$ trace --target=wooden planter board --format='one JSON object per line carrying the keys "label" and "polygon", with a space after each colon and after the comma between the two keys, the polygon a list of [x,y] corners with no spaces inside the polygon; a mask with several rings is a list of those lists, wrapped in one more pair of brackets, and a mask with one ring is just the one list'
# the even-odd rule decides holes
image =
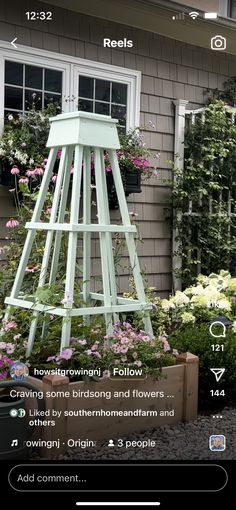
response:
{"label": "wooden planter board", "polygon": [[[186,352],[178,357],[180,364],[163,368],[163,377],[158,381],[148,377],[144,380],[104,380],[89,383],[77,382],[69,383],[69,378],[55,375],[44,376],[42,381],[29,376],[28,381],[43,392],[50,391],[69,391],[70,398],[47,398],[45,402],[47,410],[74,410],[81,409],[94,410],[98,409],[111,410],[131,410],[138,409],[147,410],[170,411],[174,409],[174,416],[170,416],[104,417],[64,417],[62,412],[61,418],[56,420],[55,427],[46,426],[42,428],[38,437],[45,440],[60,439],[61,449],[42,449],[42,455],[51,458],[62,453],[67,449],[66,442],[68,438],[77,439],[106,440],[112,438],[126,436],[133,432],[139,432],[167,424],[173,425],[181,421],[189,421],[197,418],[198,395],[198,357]],[[88,389],[96,391],[126,391],[135,389],[145,391],[165,391],[165,398],[113,398],[109,399],[103,398],[96,398],[92,402],[91,398],[75,398],[71,396],[73,390]],[[33,399],[28,399],[28,407],[37,407]],[[49,419],[53,419],[50,415]]]}

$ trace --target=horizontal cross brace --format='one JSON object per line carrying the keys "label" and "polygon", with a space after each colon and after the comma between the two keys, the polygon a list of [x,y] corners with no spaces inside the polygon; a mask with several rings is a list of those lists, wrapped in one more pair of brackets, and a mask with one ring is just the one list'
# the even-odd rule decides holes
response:
{"label": "horizontal cross brace", "polygon": [[117,313],[135,311],[140,311],[149,310],[153,307],[151,304],[143,303],[139,303],[137,300],[135,305],[133,302],[130,304],[119,304],[108,306],[89,307],[81,308],[64,308],[54,307],[49,305],[37,304],[27,300],[8,297],[4,300],[7,305],[15,306],[40,312],[45,313],[51,314],[64,317],[68,317],[88,315],[106,314],[113,313]]}
{"label": "horizontal cross brace", "polygon": [[26,229],[39,230],[53,231],[82,232],[117,232],[132,233],[136,233],[137,230],[135,225],[126,225],[128,226],[120,225],[116,225],[108,224],[110,225],[92,224],[87,225],[85,224],[55,223],[31,222],[27,222],[25,226]]}
{"label": "horizontal cross brace", "polygon": [[[137,300],[126,298],[121,297],[117,297],[117,303],[120,304],[130,304],[132,303],[137,304]],[[89,295],[88,299],[90,299],[104,301],[104,295],[99,293],[91,292]],[[80,297],[83,298],[83,293],[79,293]]]}

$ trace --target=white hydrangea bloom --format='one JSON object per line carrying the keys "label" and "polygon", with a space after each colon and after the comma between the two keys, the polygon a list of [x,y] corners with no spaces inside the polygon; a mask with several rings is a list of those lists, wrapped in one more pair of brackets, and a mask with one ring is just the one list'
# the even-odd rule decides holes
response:
{"label": "white hydrangea bloom", "polygon": [[171,309],[175,308],[175,304],[170,301],[166,299],[163,299],[161,303],[162,307],[162,309],[166,312],[167,312]]}
{"label": "white hydrangea bloom", "polygon": [[190,301],[189,297],[183,292],[179,291],[177,291],[175,295],[171,300],[177,307],[182,307],[188,304]]}
{"label": "white hydrangea bloom", "polygon": [[190,323],[194,323],[196,321],[196,317],[191,313],[189,312],[185,312],[181,315],[182,323],[185,324]]}

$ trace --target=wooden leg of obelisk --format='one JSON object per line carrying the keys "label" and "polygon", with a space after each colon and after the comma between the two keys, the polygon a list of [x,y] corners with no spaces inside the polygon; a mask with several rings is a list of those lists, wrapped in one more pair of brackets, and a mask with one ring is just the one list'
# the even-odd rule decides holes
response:
{"label": "wooden leg of obelisk", "polygon": [[[61,351],[70,344],[71,322],[70,309],[72,308],[74,288],[75,271],[77,252],[77,232],[72,230],[69,234],[68,247],[68,251],[66,272],[65,299],[68,301],[63,305],[67,310],[67,316],[63,319],[61,341]],[[73,179],[72,191],[70,223],[71,227],[78,224],[80,200],[80,196],[82,172],[83,149],[83,145],[76,145],[75,150],[75,155]]]}
{"label": "wooden leg of obelisk", "polygon": [[[70,178],[71,176],[70,171],[72,162],[74,146],[69,146],[66,155],[65,167],[64,178],[61,192],[61,196],[59,210],[57,219],[57,223],[63,223],[64,221],[69,189]],[[56,232],[54,241],[54,245],[52,258],[50,274],[49,281],[49,285],[55,284],[58,269],[58,265],[60,253],[61,246],[62,232],[61,230]],[[46,335],[48,324],[44,322],[42,330],[42,339]]]}
{"label": "wooden leg of obelisk", "polygon": [[[83,223],[87,225],[91,224],[91,151],[90,147],[85,147],[84,150],[83,180]],[[91,275],[90,271],[91,261],[91,232],[84,232],[83,235],[83,300],[87,307],[89,304],[91,283],[90,281]],[[90,318],[89,314],[84,316],[84,321],[86,325],[90,325]]]}
{"label": "wooden leg of obelisk", "polygon": [[[57,152],[57,147],[50,150],[48,161],[42,181],[37,201],[34,210],[32,217],[32,222],[39,222],[46,195],[53,169],[56,158]],[[36,233],[36,230],[30,230],[27,235],[21,257],[20,262],[16,274],[15,279],[10,296],[10,298],[17,298],[20,290],[25,273],[25,270],[27,266]],[[5,315],[4,320],[8,320],[9,314],[9,307],[8,307]]]}
{"label": "wooden leg of obelisk", "polygon": [[[56,222],[61,194],[62,185],[64,176],[66,159],[67,147],[63,147],[59,167],[55,190],[54,194],[52,207],[49,224],[51,223],[52,225]],[[38,287],[42,287],[45,283],[51,251],[53,240],[54,234],[53,230],[47,232],[47,233],[44,253],[41,268],[38,285]],[[39,312],[34,311],[33,315],[33,319],[31,323],[26,352],[27,356],[29,356],[32,350],[33,345],[39,316]]]}
{"label": "wooden leg of obelisk", "polygon": [[[73,154],[74,146],[68,147],[67,158],[65,166],[64,180],[61,194],[61,198],[58,216],[57,223],[63,223],[65,218],[65,214],[68,196],[69,186],[71,175],[70,170],[73,158]],[[49,280],[49,284],[55,283],[58,269],[58,265],[61,246],[62,232],[61,230],[56,232],[52,260]]]}
{"label": "wooden leg of obelisk", "polygon": [[[98,223],[104,225],[106,224],[106,216],[104,204],[104,195],[105,191],[102,176],[101,153],[100,149],[96,148],[95,151],[95,164],[96,186],[97,205],[98,213]],[[100,242],[101,260],[102,276],[103,286],[104,302],[104,306],[111,308],[111,294],[110,287],[109,268],[107,254],[109,248],[107,244],[107,239],[106,232],[100,232]],[[112,332],[112,313],[106,313],[105,317],[107,332],[108,334]]]}
{"label": "wooden leg of obelisk", "polygon": [[[107,257],[108,266],[109,270],[109,275],[111,295],[111,299],[112,305],[117,305],[117,293],[116,280],[114,258],[114,254],[112,244],[112,232],[106,232]],[[103,150],[100,153],[101,158],[102,176],[102,188],[104,191],[104,210],[105,224],[110,225],[110,218],[108,196],[107,189],[105,167]],[[113,319],[115,323],[119,319],[119,315],[115,312],[113,315]]]}
{"label": "wooden leg of obelisk", "polygon": [[[113,177],[116,189],[122,220],[123,225],[127,226],[131,225],[129,214],[126,201],[121,177],[118,160],[116,152],[110,149],[109,154],[110,161],[113,171]],[[140,267],[135,244],[134,235],[131,233],[127,233],[125,234],[130,260],[130,262],[133,273],[138,299],[143,306],[146,304],[146,299]],[[144,321],[145,331],[151,334],[153,333],[152,326],[150,318],[148,311],[143,310],[144,312],[143,323]]]}

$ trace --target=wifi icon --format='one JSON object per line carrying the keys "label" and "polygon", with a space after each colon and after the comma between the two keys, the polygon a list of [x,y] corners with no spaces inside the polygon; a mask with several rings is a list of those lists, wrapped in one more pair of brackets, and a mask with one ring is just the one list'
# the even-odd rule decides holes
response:
{"label": "wifi icon", "polygon": [[189,16],[194,20],[198,17],[200,13],[195,11],[193,11],[189,13]]}

